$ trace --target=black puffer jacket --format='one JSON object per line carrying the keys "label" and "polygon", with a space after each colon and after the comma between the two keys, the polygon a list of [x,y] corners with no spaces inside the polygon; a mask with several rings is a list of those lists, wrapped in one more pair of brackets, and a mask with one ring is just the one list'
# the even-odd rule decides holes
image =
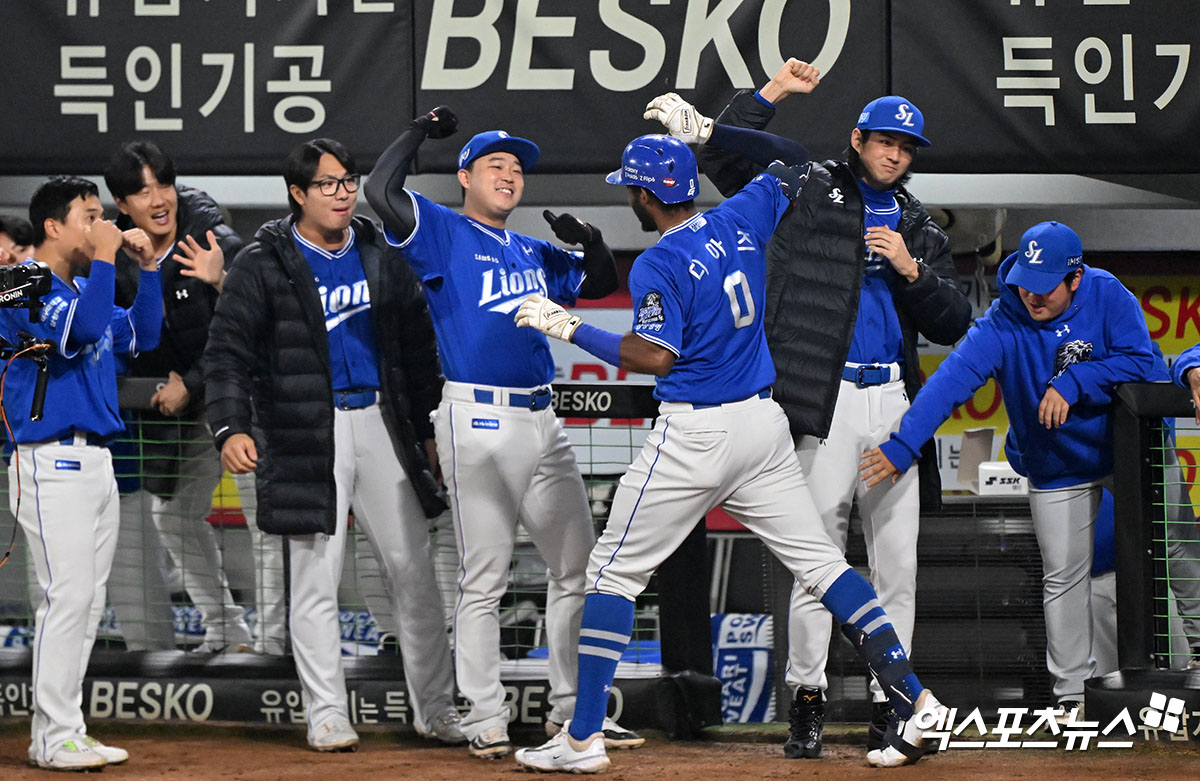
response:
{"label": "black puffer jacket", "polygon": [[[163,322],[159,345],[155,350],[139,354],[130,364],[129,373],[134,376],[165,379],[172,370],[181,375],[190,397],[188,405],[178,416],[165,416],[152,409],[137,410],[131,425],[137,427],[134,436],[142,442],[140,475],[142,487],[160,497],[169,498],[175,493],[179,467],[182,462],[184,444],[202,434],[197,421],[204,408],[203,357],[210,323],[218,295],[217,290],[201,280],[181,274],[182,266],[169,255],[160,266],[163,301]],[[246,243],[224,220],[217,204],[206,192],[177,184],[177,241],[191,235],[205,248],[208,244],[206,234],[212,229],[228,265]],[[130,307],[138,288],[141,271],[137,261],[122,251],[116,257],[116,304]],[[123,231],[136,226],[128,216],[121,214],[116,223]]]}
{"label": "black puffer jacket", "polygon": [[[328,338],[323,311],[312,271],[296,247],[292,234],[292,216],[264,224],[230,269],[213,318],[205,359],[206,398],[209,421],[218,450],[233,433],[252,434],[259,454],[257,471],[258,523],[263,531],[280,534],[334,533],[335,525],[333,402]],[[434,437],[429,415],[440,400],[442,381],[433,329],[419,280],[398,252],[388,246],[373,222],[357,216],[352,224],[367,281],[380,358],[382,413],[398,458],[410,478],[428,518],[446,509],[428,463],[422,441]],[[251,402],[256,415],[252,431]]]}
{"label": "black puffer jacket", "polygon": [[[842,160],[812,164],[807,183],[792,209],[783,218],[767,249],[767,304],[764,316],[766,335],[778,374],[772,395],[786,411],[795,440],[805,435],[824,437],[828,434],[856,319],[865,253],[862,197],[848,164]],[[905,388],[911,400],[920,388],[918,332],[933,343],[951,345],[964,335],[972,323],[972,309],[957,280],[947,238],[915,197],[901,187],[896,192],[903,212],[897,229],[920,266],[919,278],[911,283],[900,282],[891,290],[904,338]],[[745,185],[761,169],[745,159],[706,145],[698,153],[702,169],[727,197]],[[775,112],[747,91],[740,92],[716,120],[722,124],[763,129]],[[927,444],[921,462],[921,502],[926,511],[940,507],[940,481],[932,442]]]}

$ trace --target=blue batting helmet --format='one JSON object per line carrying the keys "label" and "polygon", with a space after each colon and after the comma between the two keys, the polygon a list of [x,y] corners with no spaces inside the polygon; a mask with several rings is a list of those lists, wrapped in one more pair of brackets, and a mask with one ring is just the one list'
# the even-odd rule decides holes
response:
{"label": "blue batting helmet", "polygon": [[666,135],[652,134],[638,137],[625,147],[622,157],[622,167],[606,176],[606,181],[611,184],[639,186],[646,188],[665,204],[675,204],[693,200],[698,194],[698,170],[695,156],[685,143]]}

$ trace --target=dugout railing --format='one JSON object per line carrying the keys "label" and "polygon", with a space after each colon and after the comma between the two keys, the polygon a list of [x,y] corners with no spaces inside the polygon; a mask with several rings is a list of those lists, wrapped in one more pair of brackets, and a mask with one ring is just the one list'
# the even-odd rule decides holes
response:
{"label": "dugout railing", "polygon": [[[1169,383],[1128,383],[1117,388],[1113,431],[1114,465],[1113,480],[1118,631],[1117,648],[1120,670],[1088,682],[1085,701],[1089,720],[1107,721],[1126,708],[1137,715],[1149,703],[1178,718],[1179,728],[1164,736],[1150,735],[1178,740],[1200,740],[1200,669],[1196,669],[1200,639],[1195,630],[1200,611],[1188,597],[1200,591],[1200,546],[1193,501],[1200,437],[1190,393]],[[1155,706],[1151,697],[1161,696]]]}

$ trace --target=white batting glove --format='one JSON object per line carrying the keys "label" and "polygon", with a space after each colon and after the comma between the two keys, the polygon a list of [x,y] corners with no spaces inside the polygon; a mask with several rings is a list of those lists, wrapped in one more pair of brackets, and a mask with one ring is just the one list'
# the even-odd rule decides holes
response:
{"label": "white batting glove", "polygon": [[568,342],[576,329],[582,322],[581,318],[570,314],[558,304],[534,292],[521,305],[514,317],[517,327],[533,327],[548,336]]}
{"label": "white batting glove", "polygon": [[646,107],[643,119],[656,120],[664,125],[671,136],[690,144],[704,144],[709,140],[714,124],[713,120],[699,113],[693,105],[685,101],[677,93],[665,93],[652,100]]}

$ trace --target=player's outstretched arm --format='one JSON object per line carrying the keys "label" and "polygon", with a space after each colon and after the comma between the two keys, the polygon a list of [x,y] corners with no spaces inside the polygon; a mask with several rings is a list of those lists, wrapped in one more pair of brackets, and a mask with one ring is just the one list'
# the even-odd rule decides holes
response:
{"label": "player's outstretched arm", "polygon": [[792,166],[809,160],[811,154],[804,146],[794,141],[765,131],[717,123],[699,113],[695,107],[674,93],[665,93],[652,100],[646,107],[643,118],[660,121],[671,136],[690,144],[709,144],[716,148],[736,154],[760,167],[765,167],[776,160]]}
{"label": "player's outstretched arm", "polygon": [[579,219],[568,213],[557,215],[547,209],[543,211],[543,216],[559,240],[569,244],[577,244],[583,247],[585,278],[578,292],[578,297],[590,299],[601,298],[610,294],[618,288],[619,282],[615,261],[611,250],[603,240],[600,230],[593,225]]}
{"label": "player's outstretched arm", "polygon": [[445,138],[456,132],[458,121],[452,110],[442,105],[413,120],[410,125],[380,156],[364,186],[364,192],[370,204],[394,238],[400,240],[406,239],[416,227],[416,218],[412,201],[404,189],[407,174],[417,150],[425,138]]}

